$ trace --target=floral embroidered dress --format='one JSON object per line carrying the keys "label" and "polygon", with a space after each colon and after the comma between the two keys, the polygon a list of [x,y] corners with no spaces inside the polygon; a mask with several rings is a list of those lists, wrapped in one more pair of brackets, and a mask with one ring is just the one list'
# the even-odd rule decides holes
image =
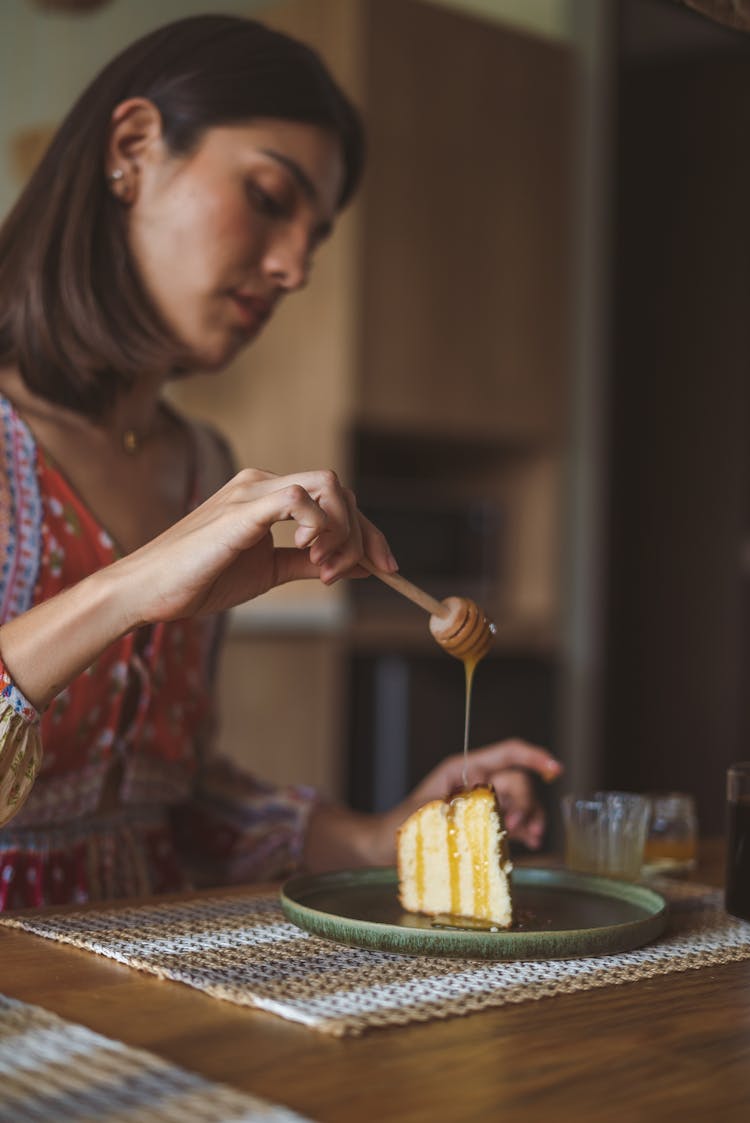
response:
{"label": "floral embroidered dress", "polygon": [[[298,862],[313,793],[305,788],[279,789],[266,785],[211,754],[213,666],[221,622],[211,619],[159,623],[120,638],[63,690],[40,716],[0,665],[0,909],[37,906],[179,890],[195,883],[216,884],[281,876]],[[0,395],[0,621],[5,622],[118,558],[116,545],[43,450],[9,402]],[[201,502],[199,430],[193,432],[196,466],[191,506]],[[99,811],[105,792],[111,798],[113,785],[116,810]]]}

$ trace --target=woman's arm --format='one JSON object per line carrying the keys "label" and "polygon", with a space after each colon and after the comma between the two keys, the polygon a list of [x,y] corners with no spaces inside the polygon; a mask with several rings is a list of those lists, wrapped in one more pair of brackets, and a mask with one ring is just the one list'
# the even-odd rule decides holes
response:
{"label": "woman's arm", "polygon": [[93,574],[59,595],[41,603],[0,627],[0,655],[14,681],[32,705],[39,711],[43,710],[58,692],[89,665],[105,647],[129,630],[130,626],[124,605],[116,564]]}
{"label": "woman's arm", "polygon": [[[355,571],[364,552],[384,569],[396,568],[384,537],[358,512],[351,494],[343,489],[332,471],[308,472],[286,477],[245,469],[200,506],[153,541],[56,596],[13,619],[0,628],[0,653],[13,679],[33,705],[41,711],[59,691],[120,636],[143,624],[220,612],[259,595],[273,587],[296,579],[317,578],[328,584]],[[297,522],[293,547],[274,547],[270,528],[279,521]]]}

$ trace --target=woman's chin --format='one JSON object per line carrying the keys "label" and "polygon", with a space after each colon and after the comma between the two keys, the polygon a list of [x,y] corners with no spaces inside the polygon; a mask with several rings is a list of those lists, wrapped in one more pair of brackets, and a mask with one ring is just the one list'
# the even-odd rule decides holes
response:
{"label": "woman's chin", "polygon": [[210,345],[204,344],[190,346],[188,352],[190,357],[185,367],[197,372],[208,373],[218,373],[225,369],[236,357],[240,352],[252,342],[254,338],[245,333],[232,335],[229,339],[225,338]]}

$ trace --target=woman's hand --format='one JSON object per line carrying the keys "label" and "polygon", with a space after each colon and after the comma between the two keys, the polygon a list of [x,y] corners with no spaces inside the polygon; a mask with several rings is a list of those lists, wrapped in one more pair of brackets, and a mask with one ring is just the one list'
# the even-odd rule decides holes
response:
{"label": "woman's hand", "polygon": [[[431,771],[406,800],[388,813],[370,815],[335,806],[320,805],[312,814],[305,842],[305,865],[314,872],[346,867],[393,864],[396,856],[396,830],[407,817],[430,800],[446,798],[463,783],[464,758],[462,754],[447,758]],[[491,784],[496,791],[510,836],[535,850],[541,844],[544,828],[544,812],[537,802],[530,773],[534,772],[550,783],[564,770],[562,764],[547,751],[519,740],[507,740],[469,752],[468,784]]]}
{"label": "woman's hand", "polygon": [[[118,563],[126,580],[122,585],[123,595],[132,599],[127,608],[130,627],[143,623],[219,612],[258,596],[276,586],[298,579],[316,578],[330,585],[341,577],[365,574],[357,565],[365,554],[386,571],[393,572],[397,567],[384,537],[359,511],[352,493],[341,486],[335,473],[326,469],[281,477],[260,470],[247,469],[240,472],[206,502],[154,540]],[[275,546],[271,533],[273,524],[285,521],[296,522],[292,546]]]}
{"label": "woman's hand", "polygon": [[[535,772],[548,783],[557,778],[563,770],[561,763],[546,750],[517,739],[501,741],[468,753],[467,785],[488,784],[494,787],[510,837],[534,849],[541,844],[545,824],[544,813],[536,798],[530,773]],[[449,796],[451,792],[463,785],[464,761],[463,753],[444,759],[418,786],[398,810],[405,809],[404,817],[430,800]]]}

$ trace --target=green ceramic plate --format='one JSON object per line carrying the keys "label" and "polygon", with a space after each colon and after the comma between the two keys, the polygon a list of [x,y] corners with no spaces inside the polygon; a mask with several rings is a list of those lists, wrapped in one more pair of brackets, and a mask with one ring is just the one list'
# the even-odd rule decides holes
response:
{"label": "green ceramic plate", "polygon": [[645,886],[555,869],[516,868],[513,873],[513,896],[517,919],[512,930],[496,931],[473,927],[454,918],[432,918],[405,913],[398,902],[396,870],[380,868],[296,877],[287,882],[281,890],[281,907],[289,920],[313,934],[348,945],[407,954],[505,960],[547,960],[619,953],[647,944],[665,930],[668,907],[663,897]]}

